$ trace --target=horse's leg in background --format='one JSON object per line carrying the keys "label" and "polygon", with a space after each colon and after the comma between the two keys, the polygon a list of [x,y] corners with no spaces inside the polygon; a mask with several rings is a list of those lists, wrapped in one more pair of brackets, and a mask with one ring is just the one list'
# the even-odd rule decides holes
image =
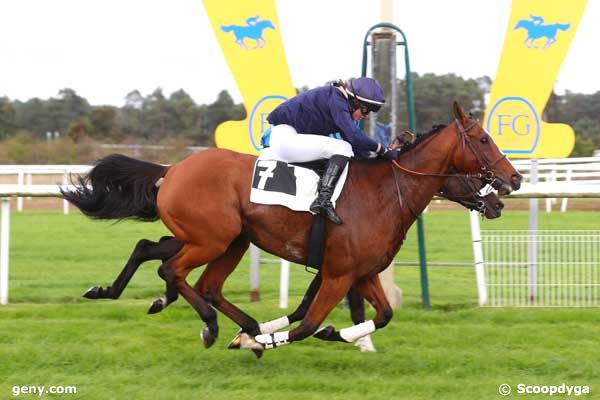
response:
{"label": "horse's leg in background", "polygon": [[100,286],[95,286],[90,289],[82,296],[91,299],[106,298],[115,299],[119,298],[140,265],[145,262],[151,260],[162,260],[163,262],[172,257],[181,249],[182,243],[170,236],[160,238],[159,243],[144,239],[138,241],[135,248],[123,269],[111,286],[109,286],[105,289]]}
{"label": "horse's leg in background", "polygon": [[390,320],[393,314],[393,311],[386,298],[378,276],[376,276],[358,281],[356,287],[362,296],[363,296],[372,304],[376,311],[376,315],[374,319],[353,326],[349,328],[342,329],[338,332],[331,326],[322,329],[313,336],[323,340],[352,342],[373,332],[377,329],[383,328]]}
{"label": "horse's leg in background", "polygon": [[[364,299],[358,291],[355,285],[353,285],[346,296],[350,310],[351,318],[355,325],[365,322],[365,306]],[[358,346],[361,352],[377,352],[372,342],[372,340],[369,334],[357,339],[354,345]]]}
{"label": "horse's leg in background", "polygon": [[174,257],[168,260],[160,266],[158,272],[160,277],[164,279],[168,286],[175,288],[188,302],[196,311],[207,326],[201,332],[201,338],[205,347],[208,348],[213,344],[218,336],[218,327],[216,313],[214,309],[187,283],[186,278],[193,269],[219,257],[222,252],[217,246],[202,246],[186,243]]}

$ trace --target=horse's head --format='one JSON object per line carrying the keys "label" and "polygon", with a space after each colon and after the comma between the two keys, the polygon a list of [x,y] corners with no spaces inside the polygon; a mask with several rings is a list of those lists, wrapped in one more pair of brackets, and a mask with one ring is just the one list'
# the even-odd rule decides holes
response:
{"label": "horse's head", "polygon": [[454,154],[454,167],[468,173],[480,173],[485,183],[489,183],[497,190],[500,195],[508,194],[513,190],[519,190],[522,177],[494,142],[492,138],[481,126],[476,120],[466,115],[458,104],[454,102],[453,108],[455,119],[454,125],[460,137],[458,146]]}
{"label": "horse's head", "polygon": [[476,178],[468,178],[460,176],[447,178],[443,185],[439,190],[438,194],[447,199],[458,203],[470,210],[475,210],[487,218],[492,219],[500,217],[504,204],[493,191],[490,185],[485,184],[480,180]]}
{"label": "horse's head", "polygon": [[513,29],[514,30],[521,28],[528,29],[528,26],[531,25],[531,21],[525,20],[519,20]]}
{"label": "horse's head", "polygon": [[270,20],[264,20],[257,23],[258,28],[259,26],[261,30],[268,28],[275,30],[275,28],[273,24]]}

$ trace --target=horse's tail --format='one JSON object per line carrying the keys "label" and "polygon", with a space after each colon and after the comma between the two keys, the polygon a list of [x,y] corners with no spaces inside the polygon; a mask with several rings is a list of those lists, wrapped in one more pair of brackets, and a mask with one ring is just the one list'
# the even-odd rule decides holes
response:
{"label": "horse's tail", "polygon": [[571,24],[569,23],[565,24],[556,24],[557,28],[564,31],[569,29]]}
{"label": "horse's tail", "polygon": [[134,219],[144,221],[154,221],[158,219],[157,198],[158,188],[155,184],[165,173],[168,167],[161,165],[134,159],[120,154],[113,154],[99,160],[86,176],[76,178],[74,191],[61,189],[62,196],[89,217],[96,219]]}
{"label": "horse's tail", "polygon": [[229,32],[233,30],[235,27],[235,25],[226,25],[228,26],[221,25],[221,30],[225,32]]}

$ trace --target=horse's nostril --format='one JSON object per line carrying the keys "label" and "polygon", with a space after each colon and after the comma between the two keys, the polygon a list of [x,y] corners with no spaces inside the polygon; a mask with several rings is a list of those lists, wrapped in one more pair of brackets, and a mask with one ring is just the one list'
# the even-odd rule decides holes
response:
{"label": "horse's nostril", "polygon": [[501,202],[499,202],[495,204],[496,211],[497,210],[502,210],[504,208],[504,204]]}
{"label": "horse's nostril", "polygon": [[523,176],[519,174],[518,174],[511,176],[511,182],[516,183],[521,183]]}

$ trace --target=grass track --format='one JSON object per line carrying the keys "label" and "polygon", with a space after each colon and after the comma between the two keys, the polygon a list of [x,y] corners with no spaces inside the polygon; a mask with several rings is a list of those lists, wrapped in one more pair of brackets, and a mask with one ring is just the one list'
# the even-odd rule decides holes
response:
{"label": "grass track", "polygon": [[[14,385],[77,385],[77,395],[46,395],[41,398],[90,399],[477,399],[500,398],[497,390],[500,383],[546,385],[590,385],[592,394],[582,398],[600,398],[600,317],[596,309],[479,309],[477,303],[473,268],[429,268],[432,311],[420,310],[420,291],[417,267],[396,268],[397,281],[404,291],[405,306],[396,313],[390,325],[373,336],[378,354],[361,354],[353,346],[310,339],[267,353],[258,361],[250,353],[225,349],[238,328],[220,314],[220,338],[212,349],[204,350],[197,337],[202,325],[195,313],[182,299],[160,315],[146,316],[147,305],[164,287],[154,272],[159,263],[142,266],[119,301],[91,301],[79,297],[90,285],[109,285],[120,270],[138,238],[156,239],[166,232],[160,224],[92,222],[77,214],[66,216],[52,212],[28,212],[11,214],[11,305],[0,308],[0,399],[14,398],[11,389]],[[472,261],[467,213],[461,212],[437,212],[426,215],[427,252],[430,261]],[[261,268],[262,302],[248,303],[248,267],[245,259],[227,283],[224,291],[230,300],[261,320],[278,317],[278,268],[268,265]],[[541,229],[597,229],[597,219],[593,212],[541,214]],[[496,221],[484,221],[484,229],[527,229],[527,213],[513,212]],[[291,306],[298,304],[311,276],[296,266],[291,271]],[[416,261],[416,234],[412,231],[397,260]],[[340,305],[326,321],[338,327],[350,326],[348,311]],[[521,395],[517,398],[541,398]]]}

